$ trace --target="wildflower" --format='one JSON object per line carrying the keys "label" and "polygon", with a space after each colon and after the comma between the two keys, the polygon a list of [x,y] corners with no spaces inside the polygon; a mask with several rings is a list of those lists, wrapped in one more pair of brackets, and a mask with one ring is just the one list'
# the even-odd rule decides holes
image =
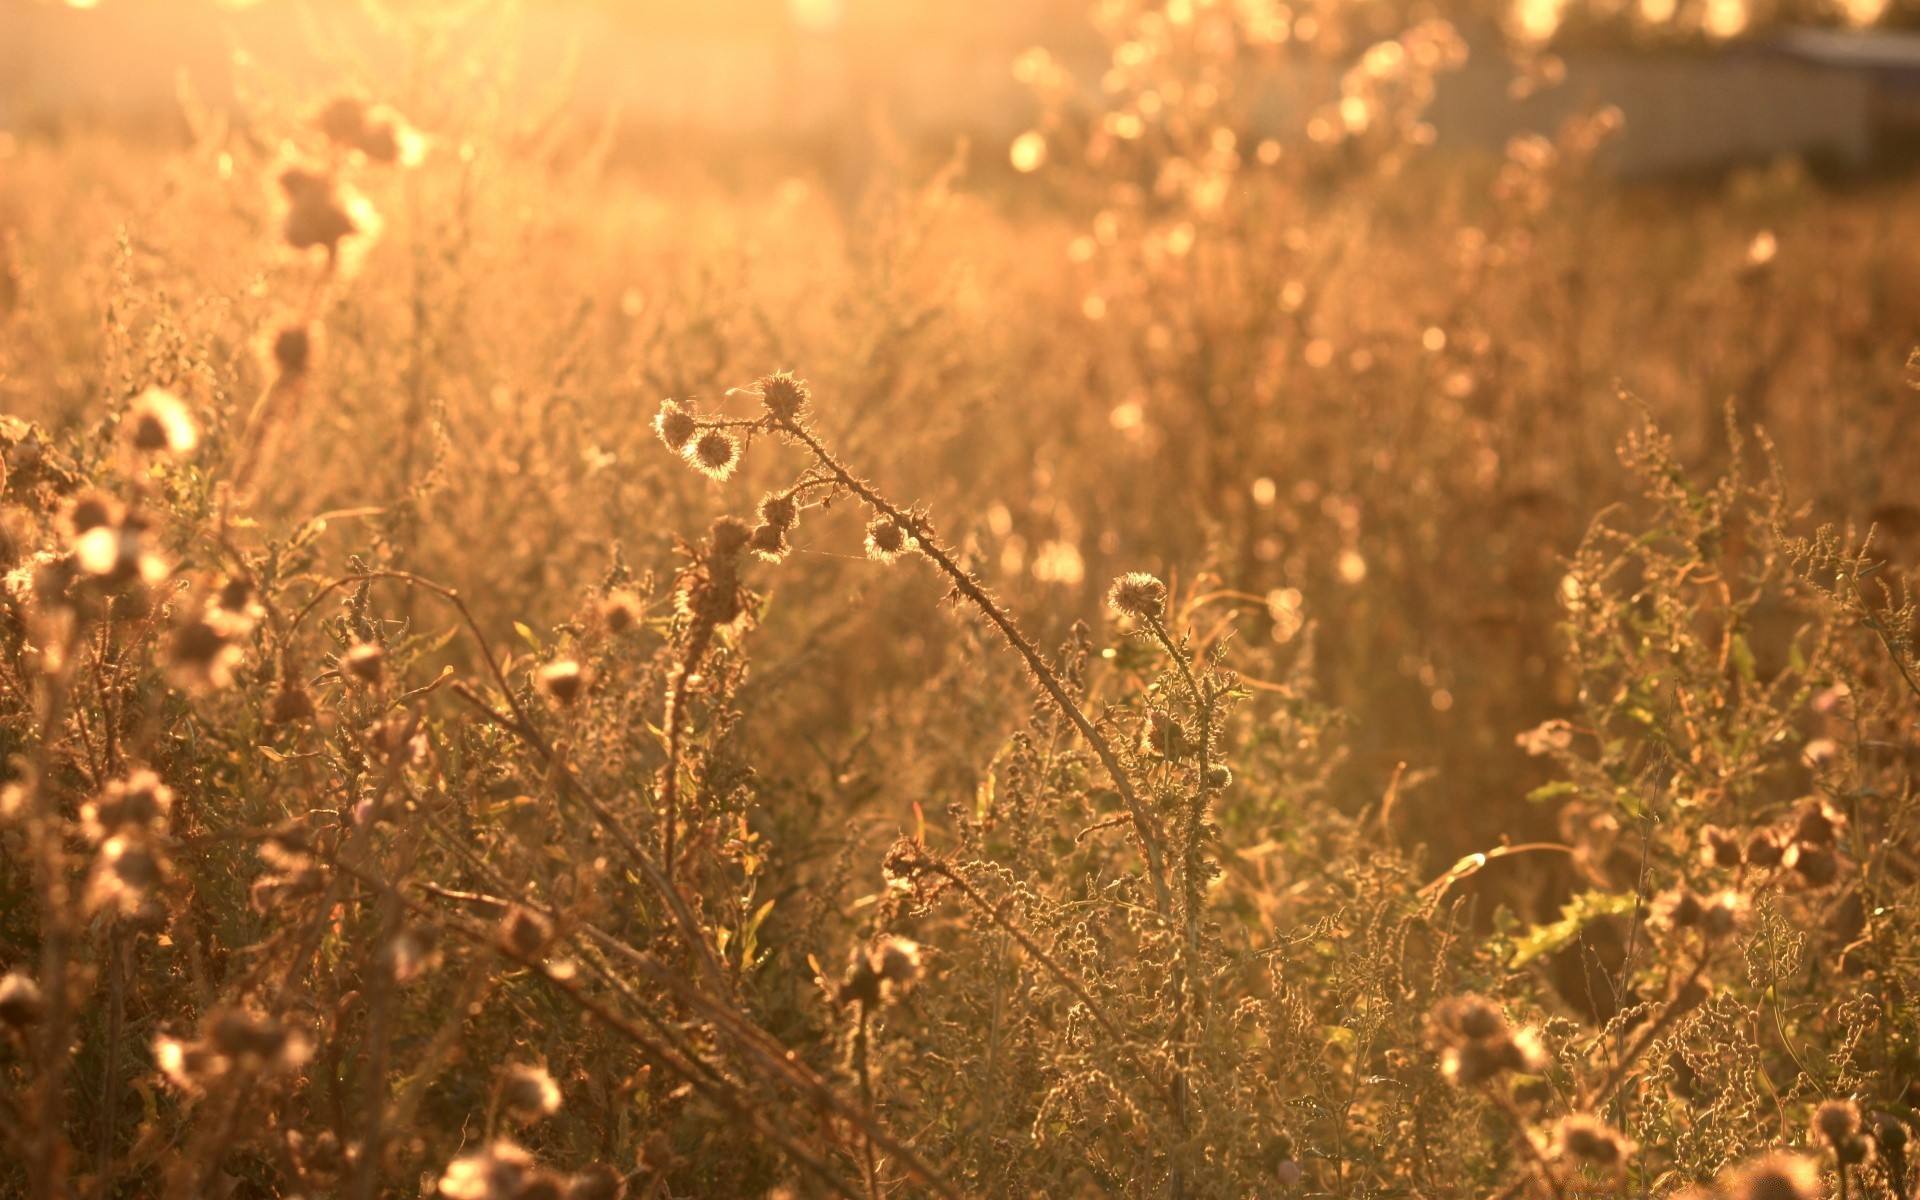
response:
{"label": "wildflower", "polygon": [[1727,1172],[1722,1178],[1721,1189],[1728,1200],[1817,1200],[1822,1195],[1817,1164],[1804,1156],[1781,1152],[1773,1152],[1747,1162]]}
{"label": "wildflower", "polygon": [[883,515],[874,519],[867,527],[865,543],[866,551],[870,558],[883,563],[891,563],[898,559],[908,548],[909,542],[907,531],[892,517]]}
{"label": "wildflower", "polygon": [[28,976],[16,971],[0,977],[0,1022],[17,1029],[37,1022],[43,1018],[45,1009],[45,998],[37,983]]}
{"label": "wildflower", "polygon": [[1714,825],[1709,825],[1701,830],[1703,858],[1708,865],[1724,868],[1733,868],[1742,864],[1744,857],[1738,836],[1733,832]]}
{"label": "wildflower", "polygon": [[447,1200],[519,1200],[527,1184],[536,1174],[534,1160],[528,1152],[511,1142],[502,1139],[492,1142],[481,1150],[460,1156],[451,1162],[438,1183],[439,1194]]}
{"label": "wildflower", "polygon": [[1157,621],[1164,615],[1167,599],[1166,585],[1154,576],[1141,572],[1132,572],[1117,577],[1108,592],[1108,604],[1118,612],[1146,621]]}
{"label": "wildflower", "polygon": [[530,1123],[553,1115],[561,1108],[562,1097],[558,1086],[544,1067],[528,1064],[512,1064],[501,1075],[500,1090],[501,1103],[509,1114],[519,1120]]}
{"label": "wildflower", "polygon": [[685,452],[686,460],[700,472],[716,482],[728,479],[739,462],[740,446],[734,437],[722,430],[710,429],[700,434]]}
{"label": "wildflower", "polygon": [[588,682],[588,675],[578,662],[570,659],[564,659],[545,664],[538,673],[538,686],[557,707],[570,708],[578,701]]}
{"label": "wildflower", "polygon": [[290,204],[282,231],[289,245],[298,250],[325,247],[330,256],[335,255],[342,240],[360,231],[360,227],[348,211],[332,178],[324,173],[299,167],[290,167],[280,175],[279,182]]}
{"label": "wildflower", "polygon": [[761,378],[755,386],[769,415],[784,423],[791,423],[798,418],[811,398],[810,390],[805,382],[798,380],[789,372],[777,372]]}
{"label": "wildflower", "polygon": [[1590,1114],[1581,1113],[1568,1116],[1560,1122],[1556,1131],[1554,1146],[1556,1157],[1577,1159],[1606,1167],[1623,1165],[1633,1151],[1633,1144],[1604,1121]]}
{"label": "wildflower", "polygon": [[197,431],[185,405],[172,393],[162,388],[150,387],[135,399],[129,410],[125,426],[135,449],[145,453],[162,453],[174,456],[184,455],[195,448],[198,438]]}
{"label": "wildflower", "polygon": [[111,587],[136,582],[155,583],[167,574],[166,565],[146,548],[146,520],[107,497],[94,493],[77,498],[67,509],[64,522],[71,532],[70,549],[73,563],[83,574]]}
{"label": "wildflower", "polygon": [[684,451],[699,429],[696,418],[678,401],[669,399],[664,402],[654,421],[656,431],[666,445],[676,452]]}
{"label": "wildflower", "polygon": [[513,958],[530,961],[540,956],[552,938],[553,930],[550,921],[533,911],[515,904],[503,916],[496,931],[497,943]]}
{"label": "wildflower", "polygon": [[342,660],[347,672],[365,683],[376,684],[380,682],[384,673],[385,652],[382,647],[373,643],[363,642],[352,646]]}
{"label": "wildflower", "polygon": [[1823,1102],[1816,1108],[1811,1123],[1812,1131],[1818,1139],[1825,1141],[1841,1164],[1857,1163],[1865,1158],[1867,1144],[1861,1136],[1862,1122],[1860,1111],[1852,1100],[1833,1099]]}
{"label": "wildflower", "polygon": [[141,768],[133,771],[123,780],[111,781],[97,798],[84,804],[80,811],[82,825],[89,839],[97,844],[118,833],[144,834],[163,830],[174,800],[174,794],[150,769]]}

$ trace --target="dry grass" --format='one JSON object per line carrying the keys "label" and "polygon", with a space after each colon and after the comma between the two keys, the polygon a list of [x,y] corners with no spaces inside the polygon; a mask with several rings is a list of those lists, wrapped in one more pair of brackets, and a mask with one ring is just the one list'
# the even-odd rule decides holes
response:
{"label": "dry grass", "polygon": [[[1047,163],[1029,177],[899,153],[856,201],[819,176],[715,184],[697,161],[638,168],[551,120],[472,101],[475,74],[424,62],[404,119],[260,83],[241,112],[195,111],[184,147],[71,131],[23,137],[0,163],[0,568],[0,1193],[51,1196],[1536,1196],[1716,1191],[1728,1200],[1913,1196],[1904,1142],[1920,1101],[1913,574],[1920,528],[1908,353],[1920,336],[1910,184],[1828,190],[1787,166],[1692,190],[1613,187],[1585,169],[1606,112],[1486,165],[1430,159],[1420,148],[1428,80],[1457,54],[1448,28],[1414,24],[1348,86],[1369,117],[1349,134],[1310,124],[1272,152],[1237,129],[1227,44],[1150,57],[1091,110],[1033,59]],[[1151,38],[1152,20],[1113,4],[1110,39]]]}

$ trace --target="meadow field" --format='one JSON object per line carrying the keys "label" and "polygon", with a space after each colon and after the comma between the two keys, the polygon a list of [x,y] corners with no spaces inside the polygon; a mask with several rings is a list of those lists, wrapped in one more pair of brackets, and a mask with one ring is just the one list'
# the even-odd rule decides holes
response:
{"label": "meadow field", "polygon": [[[403,72],[344,55],[325,89],[247,72],[233,104],[182,94],[159,122],[30,121],[0,140],[0,1196],[240,1198],[983,1197],[1914,1200],[1908,1143],[1920,1104],[1920,609],[1920,180],[1832,174],[1792,159],[1622,184],[1603,169],[1621,115],[1604,104],[1494,154],[1438,153],[1425,111],[1468,43],[1432,6],[1104,0],[1092,17],[1114,66],[1091,87],[1041,47],[1006,64],[1033,96],[1031,130],[1011,140],[914,137],[871,112],[838,143],[680,136],[582,119],[558,80],[522,80],[485,4],[378,7]],[[1237,89],[1250,65],[1292,54],[1331,63],[1337,88],[1291,132],[1256,128]],[[1521,46],[1519,78],[1550,87],[1555,60]]]}

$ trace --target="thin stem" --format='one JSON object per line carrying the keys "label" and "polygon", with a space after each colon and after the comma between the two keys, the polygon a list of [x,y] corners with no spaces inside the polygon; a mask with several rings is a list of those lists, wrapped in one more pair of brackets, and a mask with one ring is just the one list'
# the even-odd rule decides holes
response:
{"label": "thin stem", "polygon": [[951,582],[955,591],[992,623],[1027,666],[1055,706],[1094,750],[1129,810],[1155,890],[1156,909],[1163,920],[1171,917],[1171,904],[1162,850],[1150,815],[1110,743],[1069,696],[1056,673],[1006,612],[988,593],[977,578],[957,564],[952,552],[939,544],[929,523],[899,508],[841,464],[807,428],[791,419],[768,418],[780,429],[807,448],[818,462],[846,489],[915,538],[921,550]]}

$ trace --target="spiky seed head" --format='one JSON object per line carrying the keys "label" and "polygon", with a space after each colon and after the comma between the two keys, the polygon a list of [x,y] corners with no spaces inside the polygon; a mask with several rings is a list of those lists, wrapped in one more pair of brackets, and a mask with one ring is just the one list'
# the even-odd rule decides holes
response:
{"label": "spiky seed head", "polygon": [[640,624],[644,615],[643,606],[637,593],[628,589],[619,589],[608,594],[601,602],[600,609],[602,619],[609,633],[617,636],[630,632]]}
{"label": "spiky seed head", "polygon": [[171,392],[159,387],[150,387],[135,399],[128,412],[127,425],[131,442],[136,450],[149,454],[183,455],[194,449],[198,440],[196,427],[184,403]]}
{"label": "spiky seed head", "polygon": [[881,998],[881,980],[872,957],[865,947],[855,946],[850,952],[848,965],[835,992],[836,1002],[843,1005],[851,1003],[867,1008],[877,1007]]}
{"label": "spiky seed head", "polygon": [[891,517],[882,515],[870,522],[866,531],[865,548],[869,557],[879,562],[891,563],[908,549],[909,539],[905,529]]}
{"label": "spiky seed head", "polygon": [[739,519],[731,516],[720,516],[711,524],[709,533],[714,555],[723,560],[735,559],[746,550],[751,541],[751,527]]}
{"label": "spiky seed head", "polygon": [[668,400],[663,402],[661,409],[655,418],[655,429],[665,444],[676,452],[683,451],[698,431],[698,423],[690,411],[678,401]]}
{"label": "spiky seed head", "polygon": [[729,478],[738,463],[740,455],[740,444],[724,430],[710,429],[699,434],[687,452],[688,461],[701,473],[716,481],[723,481]]}
{"label": "spiky seed head", "polygon": [[351,647],[342,660],[342,664],[351,675],[369,684],[377,684],[384,677],[385,651],[378,643],[362,642]]}
{"label": "spiky seed head", "polygon": [[1153,575],[1142,572],[1129,572],[1115,579],[1108,592],[1108,604],[1119,613],[1143,620],[1157,621],[1164,616],[1167,600],[1167,589],[1165,584]]}
{"label": "spiky seed head", "polygon": [[37,1022],[43,1018],[45,1010],[45,999],[38,985],[31,977],[17,971],[0,978],[0,1022],[17,1029]]}
{"label": "spiky seed head", "polygon": [[749,541],[749,547],[755,555],[769,562],[780,562],[789,552],[791,548],[784,529],[769,523],[763,523],[754,528]]}
{"label": "spiky seed head", "polygon": [[1233,781],[1233,775],[1230,769],[1223,763],[1213,763],[1208,765],[1206,782],[1209,788],[1215,790],[1221,790],[1230,786]]}
{"label": "spiky seed head", "polygon": [[548,1071],[539,1065],[516,1063],[508,1066],[502,1073],[500,1083],[501,1104],[511,1116],[528,1123],[552,1116],[561,1108],[562,1098],[560,1090]]}
{"label": "spiky seed head", "polygon": [[797,379],[789,372],[777,372],[761,378],[756,385],[767,413],[782,422],[793,422],[803,413],[811,397],[809,388],[805,382]]}
{"label": "spiky seed head", "polygon": [[557,706],[563,708],[572,707],[580,698],[589,682],[586,671],[576,660],[562,659],[546,664],[539,670],[537,678],[539,689]]}
{"label": "spiky seed head", "polygon": [[1560,1156],[1573,1158],[1607,1167],[1617,1166],[1625,1162],[1631,1152],[1631,1144],[1606,1122],[1590,1114],[1580,1113],[1568,1116],[1560,1122],[1556,1132],[1555,1146]]}
{"label": "spiky seed head", "polygon": [[1850,1100],[1840,1099],[1830,1099],[1820,1104],[1815,1110],[1812,1121],[1812,1128],[1816,1135],[1831,1145],[1838,1146],[1857,1136],[1862,1126],[1861,1114],[1856,1104]]}
{"label": "spiky seed head", "polygon": [[1738,834],[1717,826],[1709,825],[1701,830],[1702,856],[1705,862],[1715,867],[1726,868],[1738,867],[1745,860]]}
{"label": "spiky seed head", "polygon": [[762,522],[779,530],[784,534],[794,526],[798,517],[798,505],[793,493],[769,493],[761,499],[758,512]]}
{"label": "spiky seed head", "polygon": [[1732,1169],[1723,1176],[1721,1189],[1727,1200],[1819,1200],[1822,1193],[1818,1168],[1814,1161],[1801,1155],[1783,1152],[1772,1152],[1751,1160]]}
{"label": "spiky seed head", "polygon": [[288,244],[299,251],[323,246],[331,253],[337,252],[340,241],[360,231],[359,226],[342,201],[333,179],[326,173],[292,166],[280,175],[280,184],[290,203],[282,232]]}

